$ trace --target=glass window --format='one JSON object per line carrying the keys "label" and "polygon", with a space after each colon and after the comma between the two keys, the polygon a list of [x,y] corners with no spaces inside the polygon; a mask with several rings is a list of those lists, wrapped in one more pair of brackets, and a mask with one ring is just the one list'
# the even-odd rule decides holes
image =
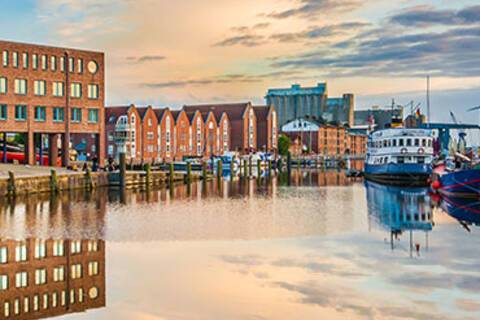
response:
{"label": "glass window", "polygon": [[0,77],[0,94],[4,94],[7,93],[7,78],[3,77]]}
{"label": "glass window", "polygon": [[[53,110],[53,121],[56,122],[63,122],[64,120],[64,108],[62,107],[54,107]],[[62,244],[61,251],[62,253],[59,255],[63,255],[63,242]],[[60,250],[60,248],[56,248],[54,244],[54,254],[55,256],[55,251],[56,249]]]}
{"label": "glass window", "polygon": [[33,54],[32,57],[32,63],[33,69],[36,69],[34,70],[38,69],[38,54]]}
{"label": "glass window", "polygon": [[16,245],[15,252],[15,261],[17,262],[26,261],[27,259],[27,248],[26,243],[22,242]]}
{"label": "glass window", "polygon": [[7,67],[9,63],[9,52],[6,50],[5,49],[2,53],[2,63],[4,67]]}
{"label": "glass window", "polygon": [[35,284],[37,285],[41,285],[46,283],[47,274],[46,273],[46,269],[36,269],[35,272]]}
{"label": "glass window", "polygon": [[5,245],[4,247],[0,247],[0,264],[4,264],[8,262],[8,249]]}
{"label": "glass window", "polygon": [[35,296],[34,294],[33,301],[33,309],[34,311],[38,311],[39,309],[39,303],[40,303],[39,301],[40,299],[38,294],[36,294]]}
{"label": "glass window", "polygon": [[397,140],[395,139],[393,139],[392,142],[393,147],[396,147],[397,145]]}
{"label": "glass window", "polygon": [[55,308],[58,306],[58,294],[57,292],[53,292],[52,295],[52,307]]}
{"label": "glass window", "polygon": [[68,69],[70,73],[73,73],[74,71],[74,58],[72,57],[69,58],[69,62],[68,65],[69,63]]}
{"label": "glass window", "polygon": [[41,62],[42,70],[47,70],[48,66],[47,55],[42,55],[41,58]]}
{"label": "glass window", "polygon": [[[35,242],[35,249],[34,256],[36,259],[40,259],[45,257],[46,255],[46,247],[45,240],[36,239]],[[44,107],[35,107],[38,108],[46,108]]]}
{"label": "glass window", "polygon": [[53,82],[52,87],[52,92],[53,96],[58,97],[63,97],[64,95],[64,83],[62,82]]}
{"label": "glass window", "polygon": [[8,288],[9,283],[8,282],[8,275],[4,274],[2,275],[0,275],[0,290],[7,290]]}
{"label": "glass window", "polygon": [[23,271],[21,272],[17,272],[15,276],[15,284],[16,288],[22,288],[27,287],[28,283],[28,276],[27,272]]}
{"label": "glass window", "polygon": [[18,52],[13,52],[12,55],[12,63],[13,67],[18,68],[19,63],[18,59],[19,60]]}
{"label": "glass window", "polygon": [[22,54],[23,68],[26,69],[27,69],[29,65],[29,61],[28,58],[29,60],[28,52],[27,54],[26,52]]}
{"label": "glass window", "polygon": [[23,121],[27,119],[27,106],[25,105],[16,105],[15,108],[15,120]]}
{"label": "glass window", "polygon": [[79,288],[78,293],[78,300],[81,304],[84,300],[84,292],[83,288]]}
{"label": "glass window", "polygon": [[88,112],[88,122],[91,123],[98,123],[98,117],[99,117],[98,113],[98,109],[89,109]]}
{"label": "glass window", "polygon": [[80,264],[75,264],[71,266],[71,279],[78,279],[82,277],[82,265]]}
{"label": "glass window", "polygon": [[78,73],[83,73],[84,69],[84,66],[83,59],[79,59],[77,60],[78,68]]}
{"label": "glass window", "polygon": [[65,59],[62,55],[62,57],[60,57],[60,71],[63,72],[65,71]]}
{"label": "glass window", "polygon": [[79,108],[72,108],[71,111],[71,122],[81,122],[82,120],[82,110]]}
{"label": "glass window", "polygon": [[416,147],[420,146],[420,139],[416,138],[418,139],[414,139],[414,144]]}
{"label": "glass window", "polygon": [[9,317],[10,315],[10,303],[7,301],[5,301],[4,304],[4,315],[5,317]]}
{"label": "glass window", "polygon": [[91,99],[98,99],[99,95],[99,86],[95,84],[89,84],[88,87],[88,98]]}
{"label": "glass window", "polygon": [[46,94],[46,81],[42,80],[35,80],[34,83],[34,94],[38,96],[45,96]]}
{"label": "glass window", "polygon": [[7,118],[7,105],[1,104],[0,107],[0,120],[6,120]]}
{"label": "glass window", "polygon": [[26,95],[27,91],[27,80],[23,79],[15,79],[14,86],[14,90],[15,94],[24,95]]}
{"label": "glass window", "polygon": [[50,59],[50,66],[52,71],[56,71],[57,69],[57,60],[56,56],[51,56]]}
{"label": "glass window", "polygon": [[98,275],[99,271],[99,265],[97,261],[90,261],[88,265],[88,272],[89,276],[91,276]]}
{"label": "glass window", "polygon": [[30,303],[29,305],[30,300],[28,296],[26,297],[24,297],[23,306],[24,313],[28,313],[30,309]]}
{"label": "glass window", "polygon": [[90,252],[97,252],[98,250],[98,241],[94,240],[90,240],[88,241],[87,250]]}
{"label": "glass window", "polygon": [[53,281],[56,282],[64,281],[65,277],[65,270],[64,266],[57,266],[59,267],[55,267],[53,271]]}
{"label": "glass window", "polygon": [[406,146],[412,146],[412,139],[407,139],[406,142]]}
{"label": "glass window", "polygon": [[43,296],[43,309],[47,309],[48,307],[48,293],[44,293]]}
{"label": "glass window", "polygon": [[71,243],[71,249],[70,249],[72,254],[79,253],[81,252],[81,241],[79,240],[72,240]]}
{"label": "glass window", "polygon": [[82,85],[79,83],[72,83],[71,86],[71,90],[70,94],[72,98],[81,98],[82,94]]}
{"label": "glass window", "polygon": [[428,139],[428,147],[432,147],[432,140],[430,139]]}
{"label": "glass window", "polygon": [[404,146],[404,140],[403,139],[399,139],[399,146]]}
{"label": "glass window", "polygon": [[17,315],[20,313],[20,298],[16,298],[14,301],[14,314]]}

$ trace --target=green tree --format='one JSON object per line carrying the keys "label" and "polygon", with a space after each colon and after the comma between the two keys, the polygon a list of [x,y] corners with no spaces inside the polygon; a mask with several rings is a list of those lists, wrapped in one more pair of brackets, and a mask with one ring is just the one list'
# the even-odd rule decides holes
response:
{"label": "green tree", "polygon": [[285,135],[280,135],[278,141],[278,150],[280,155],[285,156],[286,156],[288,152],[291,145],[291,141],[289,137]]}

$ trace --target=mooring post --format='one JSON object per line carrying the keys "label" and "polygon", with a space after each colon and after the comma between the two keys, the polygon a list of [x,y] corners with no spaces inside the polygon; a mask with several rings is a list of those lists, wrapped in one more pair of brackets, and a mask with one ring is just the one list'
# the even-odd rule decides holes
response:
{"label": "mooring post", "polygon": [[8,181],[7,189],[7,193],[9,197],[14,197],[16,194],[15,180],[15,176],[13,172],[12,171],[8,171],[9,178]]}
{"label": "mooring post", "polygon": [[243,175],[245,177],[247,177],[248,173],[248,160],[246,159],[244,159],[243,168],[244,166]]}
{"label": "mooring post", "polygon": [[249,156],[248,161],[248,170],[249,170],[248,174],[251,178],[252,174],[252,164],[253,166],[252,162],[252,158],[253,157]]}
{"label": "mooring post", "polygon": [[152,181],[151,180],[151,165],[148,163],[147,162],[144,166],[145,171],[146,175],[146,184],[147,188],[150,187]]}
{"label": "mooring post", "polygon": [[[93,182],[91,174],[91,169],[88,167],[85,172],[85,179],[87,190],[89,190],[89,191],[93,189]],[[55,170],[52,170],[52,177],[55,176],[55,182],[57,178]]]}
{"label": "mooring post", "polygon": [[203,161],[202,164],[202,178],[205,182],[207,179],[207,165],[206,161]]}
{"label": "mooring post", "polygon": [[271,176],[272,174],[273,169],[272,166],[272,160],[268,160],[268,175]]}
{"label": "mooring post", "polygon": [[169,165],[169,187],[172,188],[173,188],[174,182],[174,165],[172,161]]}
{"label": "mooring post", "polygon": [[51,170],[50,179],[50,188],[52,193],[54,193],[58,192],[58,183],[57,172],[53,169]]}
{"label": "mooring post", "polygon": [[217,179],[220,184],[222,178],[223,172],[223,164],[221,160],[219,159],[217,162]]}
{"label": "mooring post", "polygon": [[261,171],[262,163],[261,159],[258,159],[257,162],[257,172],[259,178],[261,175]]}
{"label": "mooring post", "polygon": [[120,186],[123,190],[126,186],[126,157],[125,153],[120,153],[119,156],[119,178]]}
{"label": "mooring post", "polygon": [[187,173],[186,180],[187,184],[190,184],[192,181],[192,166],[191,162],[187,162]]}
{"label": "mooring post", "polygon": [[235,156],[233,156],[230,163],[230,176],[233,178],[235,174],[234,173],[235,168],[234,166],[235,160]]}

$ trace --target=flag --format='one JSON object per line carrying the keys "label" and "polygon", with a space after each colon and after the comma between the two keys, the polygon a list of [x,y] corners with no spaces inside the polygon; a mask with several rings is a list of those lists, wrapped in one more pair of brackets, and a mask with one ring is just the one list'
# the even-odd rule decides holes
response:
{"label": "flag", "polygon": [[419,118],[421,117],[421,114],[420,109],[417,109],[416,112],[416,117]]}

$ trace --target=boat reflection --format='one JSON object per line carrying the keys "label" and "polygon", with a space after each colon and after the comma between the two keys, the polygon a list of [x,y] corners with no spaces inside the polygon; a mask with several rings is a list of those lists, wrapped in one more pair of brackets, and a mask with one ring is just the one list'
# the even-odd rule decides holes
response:
{"label": "boat reflection", "polygon": [[390,232],[390,245],[392,250],[396,248],[397,243],[400,241],[400,237],[405,231],[409,231],[410,240],[409,247],[410,255],[414,249],[419,255],[420,247],[420,243],[414,241],[413,236],[414,231],[425,231],[425,241],[424,246],[428,249],[428,232],[432,230],[433,224],[433,215],[428,188],[405,188],[394,186],[388,186],[368,181],[366,181],[367,204],[370,221],[372,221],[382,228]]}
{"label": "boat reflection", "polygon": [[473,199],[467,199],[448,197],[441,197],[441,208],[449,215],[457,220],[466,230],[470,232],[470,226],[474,225],[476,226],[480,226],[480,201]]}

